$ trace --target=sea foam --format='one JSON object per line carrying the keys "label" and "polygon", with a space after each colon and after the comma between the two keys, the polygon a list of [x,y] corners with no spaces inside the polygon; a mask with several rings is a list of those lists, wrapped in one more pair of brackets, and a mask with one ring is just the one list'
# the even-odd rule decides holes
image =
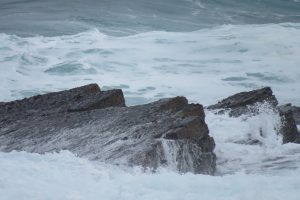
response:
{"label": "sea foam", "polygon": [[69,152],[64,151],[59,153],[49,153],[42,155],[22,152],[0,153],[0,194],[2,200],[15,199],[23,200],[30,199],[83,200],[103,199],[110,200],[120,199],[124,200],[128,199],[145,200],[159,199],[174,200],[186,199],[193,200],[203,199],[226,200],[234,200],[243,199],[248,200],[257,199],[262,200],[266,199],[283,200],[281,199],[297,200],[300,194],[299,189],[300,183],[299,174],[299,170],[292,171],[287,174],[279,175],[248,174],[241,172],[230,175],[219,176],[215,176],[187,174],[179,174],[174,172],[161,169],[158,173],[145,173],[138,169],[124,169],[113,166],[108,166],[102,163],[96,163],[77,157]]}
{"label": "sea foam", "polygon": [[0,62],[1,100],[6,101],[51,91],[55,91],[94,82],[98,83],[103,89],[120,88],[124,90],[127,101],[130,105],[144,103],[159,98],[180,95],[187,96],[192,102],[199,102],[205,105],[214,103],[219,99],[240,91],[249,90],[263,86],[270,85],[281,103],[291,102],[299,105],[300,81],[300,56],[300,23],[286,23],[284,24],[245,25],[227,25],[191,32],[149,32],[126,37],[115,37],[104,35],[96,29],[74,35],[51,37],[36,36],[27,38],[4,34],[0,34]]}
{"label": "sea foam", "polygon": [[279,113],[270,108],[268,104],[258,105],[259,113],[256,115],[243,115],[237,118],[229,117],[227,113],[220,115],[216,115],[213,111],[206,110],[206,121],[209,127],[210,135],[215,138],[216,145],[215,152],[217,156],[217,173],[223,175],[238,172],[242,172],[254,174],[268,174],[272,175],[277,174],[283,174],[291,171],[300,169],[300,155],[299,144],[290,143],[282,144],[282,137],[278,132],[282,125]]}

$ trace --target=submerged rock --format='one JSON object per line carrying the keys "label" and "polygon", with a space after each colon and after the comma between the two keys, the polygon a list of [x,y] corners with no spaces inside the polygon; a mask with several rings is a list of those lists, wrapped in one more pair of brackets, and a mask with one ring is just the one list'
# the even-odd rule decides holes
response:
{"label": "submerged rock", "polygon": [[136,165],[153,169],[163,166],[171,167],[182,172],[190,172],[208,174],[213,174],[215,170],[216,158],[213,152],[215,144],[213,138],[209,134],[202,105],[198,104],[188,104],[186,97],[178,97],[160,100],[149,104],[129,107],[125,107],[125,101],[121,90],[101,91],[97,85],[93,84],[65,91],[41,95],[21,100],[0,104],[0,150],[7,152],[14,150],[41,153],[68,150],[80,156],[93,160],[97,160],[115,164],[127,165],[131,166]]}
{"label": "submerged rock", "polygon": [[278,133],[282,135],[283,139],[282,142],[285,143],[292,142],[296,142],[299,136],[295,120],[295,116],[298,120],[300,114],[300,110],[297,110],[297,107],[292,107],[290,104],[282,106],[277,106],[278,102],[272,91],[270,87],[264,87],[264,88],[246,92],[242,92],[231,96],[213,105],[207,107],[207,109],[213,110],[217,110],[218,114],[228,111],[230,117],[238,117],[242,115],[254,115],[258,114],[259,106],[264,103],[268,104],[269,108],[274,109],[274,112],[278,112],[280,116],[281,120],[281,125]]}

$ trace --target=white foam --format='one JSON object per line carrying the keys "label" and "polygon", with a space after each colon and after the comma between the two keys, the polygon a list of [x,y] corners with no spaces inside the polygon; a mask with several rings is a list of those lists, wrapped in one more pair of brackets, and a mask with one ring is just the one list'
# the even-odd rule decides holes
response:
{"label": "white foam", "polygon": [[283,145],[281,135],[278,135],[278,131],[281,125],[279,114],[270,109],[265,105],[260,106],[260,113],[255,116],[246,116],[246,115],[236,118],[232,118],[227,115],[216,115],[212,112],[206,110],[206,121],[210,130],[210,135],[214,137],[216,145],[215,153],[217,154],[217,159],[218,173],[222,174],[233,173],[239,171],[243,171],[248,173],[265,174],[271,174],[286,173],[286,171],[294,170],[300,168],[300,150],[298,144],[288,143]]}
{"label": "white foam", "polygon": [[0,34],[0,68],[1,94],[0,99],[4,101],[44,92],[69,88],[96,81],[101,86],[118,86],[124,89],[127,98],[137,97],[145,100],[177,95],[184,95],[194,102],[199,102],[205,105],[213,103],[217,100],[237,92],[256,88],[267,85],[271,86],[281,103],[289,102],[299,104],[300,82],[300,26],[297,22],[287,24],[241,25],[226,25],[214,28],[185,33],[155,32],[150,32],[127,37],[114,37],[106,36],[96,30],[85,32],[75,35],[55,37],[44,37],[40,36],[25,38],[4,34]]}
{"label": "white foam", "polygon": [[[171,140],[162,140],[162,145],[164,153],[166,157],[166,168],[173,171],[177,172],[179,168],[180,169],[179,171],[183,172],[192,171],[190,170],[195,168],[193,166],[194,162],[193,159],[195,159],[191,154],[195,155],[195,154],[200,152],[192,152],[190,148],[188,148],[190,144],[181,143],[181,145],[177,142],[179,141]],[[181,161],[180,163],[178,159],[180,154],[182,154],[184,159],[180,160]]]}
{"label": "white foam", "polygon": [[196,200],[200,199],[229,200],[241,199],[250,200],[256,199],[261,200],[268,199],[280,200],[284,199],[293,200],[297,200],[300,194],[299,187],[300,183],[299,174],[299,170],[293,171],[285,175],[259,175],[240,173],[218,177],[202,175],[187,174],[181,175],[177,173],[163,170],[155,174],[150,173],[143,173],[138,169],[128,170],[92,162],[79,158],[68,152],[39,155],[22,152],[16,152],[6,153],[0,152],[0,190],[1,200],[7,200],[16,199],[20,200],[35,199],[78,200],[89,199],[87,200],[100,199],[112,200],[119,199],[137,199],[149,200],[158,199],[175,200],[183,199]]}

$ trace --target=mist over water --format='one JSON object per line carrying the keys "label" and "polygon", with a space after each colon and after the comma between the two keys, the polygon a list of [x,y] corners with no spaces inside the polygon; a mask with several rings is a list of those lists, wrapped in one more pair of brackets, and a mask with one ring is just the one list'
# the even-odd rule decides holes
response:
{"label": "mist over water", "polygon": [[[190,102],[202,103],[205,107],[237,92],[255,89],[265,86],[271,86],[281,105],[288,102],[300,107],[300,2],[296,0],[174,0],[155,1],[139,0],[73,0],[67,1],[51,0],[0,0],[0,102],[13,100],[53,91],[57,91],[91,83],[98,83],[102,89],[121,88],[124,92],[127,105],[133,105],[145,103],[162,98],[180,95],[186,96]],[[281,144],[281,138],[275,133],[280,125],[279,114],[262,104],[258,116],[232,118],[227,115],[218,115],[206,110],[206,122],[216,143],[217,172],[215,177],[202,175],[179,174],[170,166],[166,169],[160,169],[158,173],[144,172],[138,168],[129,169],[90,161],[67,152],[40,155],[23,152],[0,153],[0,199],[100,199],[201,199],[298,199],[300,195],[300,149],[298,144]],[[244,142],[250,139],[257,140],[259,144],[251,145]]]}

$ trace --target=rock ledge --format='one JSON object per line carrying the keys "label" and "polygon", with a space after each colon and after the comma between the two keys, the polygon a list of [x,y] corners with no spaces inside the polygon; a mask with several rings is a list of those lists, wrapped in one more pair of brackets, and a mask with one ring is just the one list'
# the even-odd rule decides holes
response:
{"label": "rock ledge", "polygon": [[205,121],[205,115],[201,104],[188,104],[186,97],[178,97],[160,100],[149,104],[129,107],[125,107],[125,101],[121,90],[101,91],[98,85],[93,84],[64,91],[35,96],[21,100],[0,103],[0,150],[7,152],[14,150],[41,153],[68,150],[80,156],[113,164],[131,166],[136,165],[155,170],[160,166],[174,168],[181,172],[188,172],[210,174],[215,173],[216,157],[213,152],[215,145],[213,138],[209,136],[209,131]]}

